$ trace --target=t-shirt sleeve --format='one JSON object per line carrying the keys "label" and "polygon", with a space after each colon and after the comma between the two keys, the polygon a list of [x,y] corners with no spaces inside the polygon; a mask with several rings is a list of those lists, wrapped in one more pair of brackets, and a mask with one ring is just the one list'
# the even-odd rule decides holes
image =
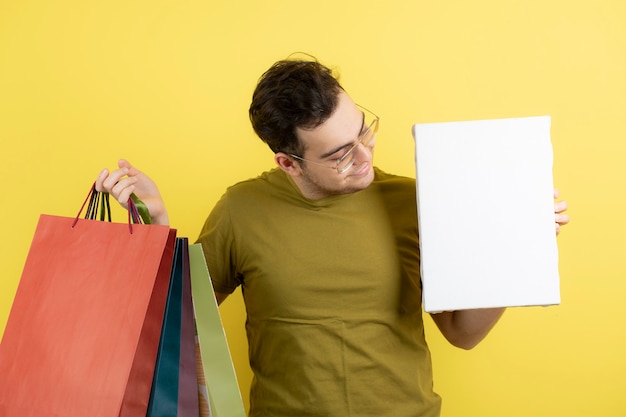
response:
{"label": "t-shirt sleeve", "polygon": [[201,243],[215,292],[231,294],[241,283],[236,270],[236,262],[234,249],[235,242],[228,201],[228,195],[226,192],[218,202],[209,215],[203,227],[197,240],[197,243]]}

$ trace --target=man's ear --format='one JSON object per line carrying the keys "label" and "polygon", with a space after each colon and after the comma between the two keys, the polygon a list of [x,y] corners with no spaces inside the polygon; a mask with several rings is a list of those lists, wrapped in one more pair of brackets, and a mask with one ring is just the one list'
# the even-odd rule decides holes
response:
{"label": "man's ear", "polygon": [[302,175],[302,171],[300,166],[298,162],[293,159],[293,158],[282,152],[279,152],[275,154],[274,160],[278,167],[290,176],[295,177]]}

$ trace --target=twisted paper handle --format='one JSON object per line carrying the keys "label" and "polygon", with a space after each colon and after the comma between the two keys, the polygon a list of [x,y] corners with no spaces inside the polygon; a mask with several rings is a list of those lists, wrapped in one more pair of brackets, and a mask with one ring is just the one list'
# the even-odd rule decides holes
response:
{"label": "twisted paper handle", "polygon": [[[109,200],[109,194],[96,191],[95,181],[75,218],[72,224],[72,229],[77,224],[78,220],[86,205],[87,205],[87,210],[85,214],[85,219],[93,220],[97,220],[99,211],[101,221],[106,221],[111,222],[111,212]],[[132,193],[127,202],[129,233],[133,234],[132,224],[150,224],[150,215],[146,205]]]}

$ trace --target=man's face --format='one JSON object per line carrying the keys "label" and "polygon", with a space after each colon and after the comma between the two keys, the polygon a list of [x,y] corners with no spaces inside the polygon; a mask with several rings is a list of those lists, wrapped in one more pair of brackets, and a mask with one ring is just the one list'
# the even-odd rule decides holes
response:
{"label": "man's face", "polygon": [[353,165],[345,172],[341,174],[332,168],[336,165],[338,160],[353,146],[355,142],[367,127],[363,113],[345,92],[341,92],[339,96],[338,105],[331,117],[322,124],[314,129],[297,129],[297,134],[305,148],[303,158],[320,163],[320,165],[295,160],[300,165],[302,175],[293,179],[306,197],[312,199],[318,199],[332,195],[347,194],[362,190],[369,186],[374,179],[373,162],[373,144],[369,148],[359,144],[353,151],[355,158]]}

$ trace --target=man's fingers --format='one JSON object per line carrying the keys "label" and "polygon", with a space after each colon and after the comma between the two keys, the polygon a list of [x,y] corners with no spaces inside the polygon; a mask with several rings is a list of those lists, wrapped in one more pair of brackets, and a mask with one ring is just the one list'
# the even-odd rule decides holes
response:
{"label": "man's fingers", "polygon": [[122,178],[127,175],[127,168],[118,169],[110,173],[107,178],[103,181],[102,185],[103,187],[103,191],[112,192],[114,186],[120,182]]}
{"label": "man's fingers", "polygon": [[108,169],[103,169],[98,176],[95,183],[95,188],[97,192],[102,192],[104,191],[103,184],[109,173]]}
{"label": "man's fingers", "polygon": [[129,185],[131,186],[126,187],[118,194],[116,198],[119,202],[124,208],[127,208],[127,202],[134,190],[134,185]]}
{"label": "man's fingers", "polygon": [[563,201],[562,201],[555,203],[554,206],[555,213],[560,213],[566,210],[567,210],[568,207],[567,202]]}
{"label": "man's fingers", "polygon": [[129,176],[133,176],[137,175],[141,172],[133,166],[129,161],[124,159],[120,159],[118,162],[118,165],[120,169],[125,169],[127,173]]}
{"label": "man's fingers", "polygon": [[570,219],[569,215],[565,214],[556,214],[555,217],[555,222],[560,225],[562,225],[567,224],[570,220]]}

